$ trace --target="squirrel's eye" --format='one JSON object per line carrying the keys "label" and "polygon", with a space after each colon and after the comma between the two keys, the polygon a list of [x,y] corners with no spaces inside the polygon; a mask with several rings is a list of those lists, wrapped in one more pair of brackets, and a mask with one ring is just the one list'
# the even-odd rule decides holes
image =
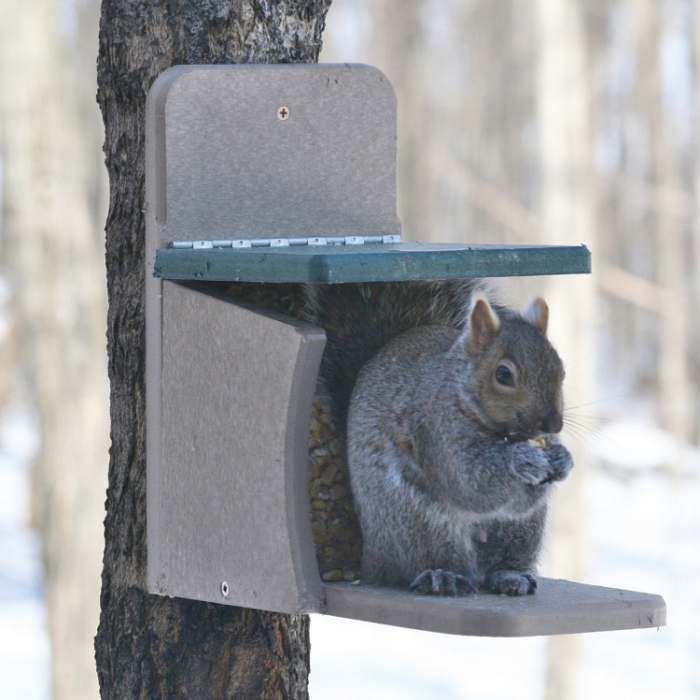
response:
{"label": "squirrel's eye", "polygon": [[509,387],[515,387],[515,379],[512,371],[506,364],[502,364],[497,367],[495,374],[495,378],[497,382],[501,385]]}

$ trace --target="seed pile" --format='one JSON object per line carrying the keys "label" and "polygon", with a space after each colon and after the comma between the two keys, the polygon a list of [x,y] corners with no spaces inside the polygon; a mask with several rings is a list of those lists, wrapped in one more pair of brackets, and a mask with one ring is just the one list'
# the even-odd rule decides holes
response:
{"label": "seed pile", "polygon": [[358,521],[353,506],[347,467],[342,444],[338,437],[329,411],[318,398],[313,405],[309,441],[309,490],[313,536],[321,575],[324,581],[354,581],[359,575],[361,553],[361,534]]}

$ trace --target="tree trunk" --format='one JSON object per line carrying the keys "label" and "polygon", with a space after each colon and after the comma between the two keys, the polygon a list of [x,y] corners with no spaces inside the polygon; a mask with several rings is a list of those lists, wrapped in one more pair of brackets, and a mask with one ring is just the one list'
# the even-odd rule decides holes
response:
{"label": "tree trunk", "polygon": [[[692,442],[692,397],[689,358],[688,308],[690,300],[686,294],[690,286],[686,269],[687,250],[685,234],[686,222],[675,212],[674,199],[684,186],[680,153],[682,146],[674,132],[673,122],[664,88],[663,63],[663,44],[667,23],[667,16],[680,11],[678,3],[660,4],[651,0],[635,3],[635,19],[640,57],[648,57],[649,64],[643,72],[647,95],[643,105],[648,111],[653,177],[655,188],[655,249],[657,264],[657,281],[664,293],[658,325],[658,390],[661,424],[683,444]],[[678,470],[678,465],[667,465],[671,472]]]}
{"label": "tree trunk", "polygon": [[371,4],[371,22],[373,29],[373,40],[369,47],[374,64],[384,71],[394,87],[397,96],[398,126],[398,208],[403,227],[404,238],[408,240],[425,240],[431,235],[427,223],[429,219],[423,206],[425,199],[423,192],[429,181],[426,171],[426,133],[421,129],[425,124],[425,103],[421,92],[424,66],[424,33],[422,29],[422,20],[425,9],[423,3],[400,0],[374,0]]}
{"label": "tree trunk", "polygon": [[144,311],[143,304],[144,260],[144,112],[146,92],[158,74],[174,63],[316,62],[329,0],[280,0],[274,3],[249,0],[153,0],[147,3],[131,0],[103,0],[98,67],[98,99],[106,126],[105,150],[110,182],[110,207],[107,222],[108,337],[111,390],[112,443],[106,520],[101,619],[95,644],[101,695],[106,698],[306,698],[309,667],[308,618],[153,596],[145,593],[146,537],[144,422]]}
{"label": "tree trunk", "polygon": [[[588,63],[582,5],[574,0],[539,0],[537,4],[540,56],[538,75],[542,170],[541,212],[545,242],[575,244],[585,241],[595,250],[595,211],[592,184],[591,72]],[[568,368],[565,388],[567,404],[574,406],[590,402],[593,388],[593,347],[595,287],[590,277],[564,277],[549,281],[547,292],[552,312],[549,334]],[[548,545],[548,565],[557,577],[580,579],[583,572],[583,480],[587,456],[582,446],[572,445],[576,466],[570,478],[557,492],[551,512],[551,540]],[[581,651],[579,636],[566,636],[549,640],[546,698],[566,700],[575,696]]]}
{"label": "tree trunk", "polygon": [[13,307],[19,347],[18,360],[39,425],[40,450],[32,470],[32,517],[41,537],[51,657],[52,693],[57,700],[97,696],[97,681],[93,657],[93,638],[99,612],[99,578],[107,465],[108,435],[104,345],[106,298],[104,286],[102,236],[94,214],[96,201],[95,168],[90,166],[97,143],[97,108],[80,97],[94,67],[96,22],[91,31],[94,51],[86,67],[79,59],[80,23],[75,34],[62,30],[60,3],[56,0],[36,0],[30,4],[9,0],[5,2],[0,41],[0,71],[2,75],[2,112],[6,215],[6,261],[14,294]]}

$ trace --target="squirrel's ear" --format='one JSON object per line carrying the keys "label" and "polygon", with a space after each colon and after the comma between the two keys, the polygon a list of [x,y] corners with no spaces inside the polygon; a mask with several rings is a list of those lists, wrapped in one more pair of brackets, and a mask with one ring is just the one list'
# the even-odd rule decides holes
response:
{"label": "squirrel's ear", "polygon": [[469,344],[480,349],[486,348],[491,341],[498,333],[500,329],[500,320],[486,297],[480,294],[475,296],[470,312],[467,332]]}
{"label": "squirrel's ear", "polygon": [[549,316],[549,309],[543,298],[537,297],[526,309],[522,315],[524,319],[536,327],[546,336]]}

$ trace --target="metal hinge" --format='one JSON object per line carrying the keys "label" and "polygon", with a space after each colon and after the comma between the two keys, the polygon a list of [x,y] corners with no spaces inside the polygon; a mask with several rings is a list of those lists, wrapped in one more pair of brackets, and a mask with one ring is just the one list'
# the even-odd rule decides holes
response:
{"label": "metal hinge", "polygon": [[203,250],[210,249],[231,248],[235,249],[248,248],[282,247],[297,246],[354,245],[377,244],[392,244],[401,242],[401,235],[376,235],[372,236],[346,236],[324,237],[292,238],[275,238],[220,240],[181,241],[173,241],[169,243],[169,248]]}

